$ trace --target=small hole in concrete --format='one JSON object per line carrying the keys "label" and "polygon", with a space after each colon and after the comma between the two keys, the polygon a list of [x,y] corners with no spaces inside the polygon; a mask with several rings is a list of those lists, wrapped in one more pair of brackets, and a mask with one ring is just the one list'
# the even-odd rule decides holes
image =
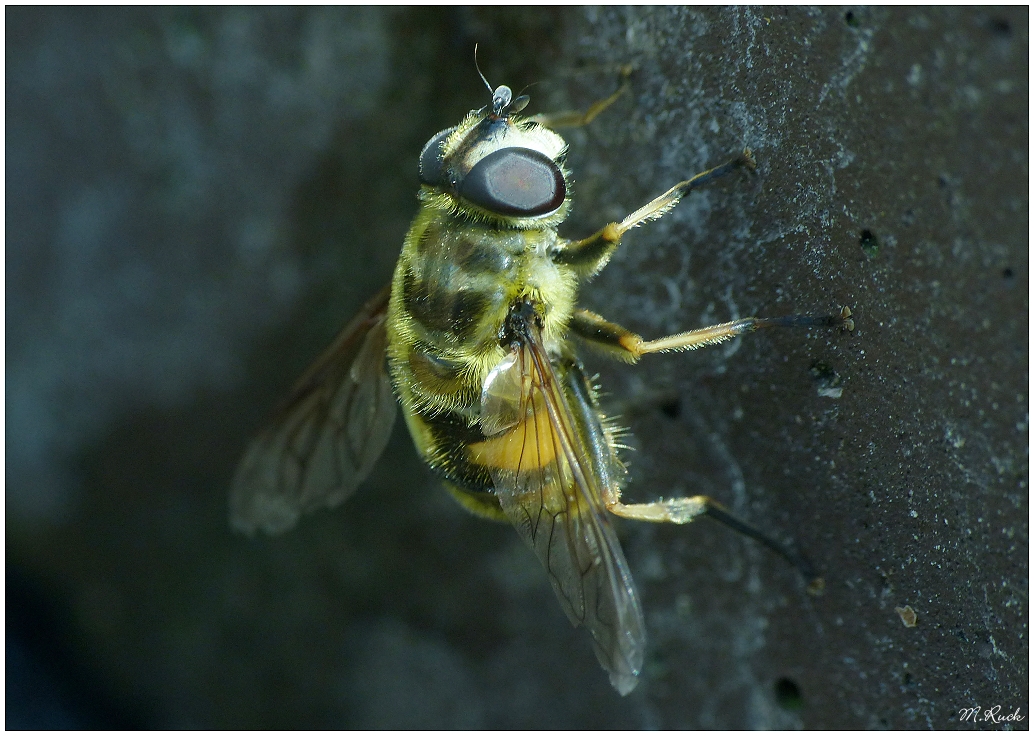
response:
{"label": "small hole in concrete", "polygon": [[792,680],[788,678],[780,678],[775,684],[775,696],[777,704],[781,707],[787,710],[799,710],[803,704],[803,700],[799,686]]}
{"label": "small hole in concrete", "polygon": [[810,370],[812,377],[815,382],[818,394],[821,396],[832,398],[841,398],[843,391],[841,376],[828,364],[820,361],[812,364]]}
{"label": "small hole in concrete", "polygon": [[1006,36],[1010,35],[1012,29],[1009,20],[1002,18],[993,18],[990,22],[991,31],[998,35]]}
{"label": "small hole in concrete", "polygon": [[878,237],[869,229],[863,229],[860,234],[859,244],[865,254],[870,257],[874,257],[878,253],[879,245]]}
{"label": "small hole in concrete", "polygon": [[1007,267],[1003,269],[1002,274],[1003,278],[1010,279],[1014,277],[1014,273],[1013,268]]}
{"label": "small hole in concrete", "polygon": [[675,398],[660,405],[660,411],[666,416],[672,419],[677,419],[681,414],[681,402],[679,399]]}
{"label": "small hole in concrete", "polygon": [[858,27],[858,22],[857,17],[853,11],[847,11],[844,16],[846,24],[850,27]]}

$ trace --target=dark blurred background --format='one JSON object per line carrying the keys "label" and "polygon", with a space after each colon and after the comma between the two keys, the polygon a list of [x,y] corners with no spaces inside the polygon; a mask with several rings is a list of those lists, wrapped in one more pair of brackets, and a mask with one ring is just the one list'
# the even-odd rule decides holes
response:
{"label": "dark blurred background", "polygon": [[[964,706],[1028,712],[1028,9],[752,9],[85,9],[7,8],[6,721],[7,728],[953,728]],[[811,598],[794,570],[756,545],[706,521],[682,528],[623,523],[618,527],[644,602],[650,649],[639,689],[620,699],[596,663],[587,635],[569,627],[537,562],[511,529],[466,516],[420,464],[400,423],[377,471],[343,509],[315,515],[281,538],[241,539],[228,530],[225,495],[237,458],[265,415],[353,312],[388,279],[416,204],[416,159],[424,141],[488,99],[472,63],[475,42],[487,79],[532,94],[532,112],[583,107],[615,89],[621,64],[634,64],[631,92],[588,127],[569,132],[576,210],[561,232],[578,238],[748,144],[759,159],[758,176],[730,176],[629,237],[608,269],[584,292],[583,303],[650,337],[748,315],[855,310],[854,334],[809,330],[763,333],[695,354],[652,357],[633,369],[587,357],[606,390],[605,405],[635,431],[630,499],[708,492],[780,539],[792,540],[824,569],[826,594]]]}

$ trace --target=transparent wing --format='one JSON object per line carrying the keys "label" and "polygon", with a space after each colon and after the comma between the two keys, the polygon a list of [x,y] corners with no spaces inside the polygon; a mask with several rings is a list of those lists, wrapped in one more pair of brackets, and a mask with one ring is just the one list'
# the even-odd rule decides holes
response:
{"label": "transparent wing", "polygon": [[610,449],[584,388],[575,384],[583,378],[572,366],[552,365],[534,327],[530,339],[493,370],[485,382],[482,399],[482,429],[491,436],[473,449],[492,470],[496,495],[505,514],[537,554],[547,571],[558,600],[574,625],[583,625],[591,632],[597,657],[610,676],[612,684],[623,695],[634,689],[643,660],[644,624],[634,585],[616,535],[607,519],[603,499],[612,482]]}
{"label": "transparent wing", "polygon": [[341,331],[333,343],[300,380],[263,432],[251,442],[237,469],[230,492],[230,522],[235,529],[252,535],[257,529],[274,535],[294,526],[302,513],[342,503],[369,473],[387,443],[396,413],[396,403],[386,369],[386,345],[385,320],[390,289],[385,288]]}

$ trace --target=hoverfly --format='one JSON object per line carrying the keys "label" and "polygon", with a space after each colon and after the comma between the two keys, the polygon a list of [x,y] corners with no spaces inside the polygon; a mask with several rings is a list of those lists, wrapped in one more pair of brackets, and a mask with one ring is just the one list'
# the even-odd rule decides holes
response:
{"label": "hoverfly", "polygon": [[391,284],[370,300],[299,382],[265,431],[250,444],[235,474],[230,501],[232,526],[241,531],[279,533],[295,525],[302,513],[342,503],[368,474],[387,443],[398,401],[419,454],[463,506],[481,516],[510,522],[540,558],[563,609],[574,625],[588,628],[598,658],[619,694],[633,690],[644,659],[644,622],[633,579],[607,514],[644,521],[684,523],[704,513],[752,536],[804,568],[804,562],[703,495],[627,505],[620,500],[625,469],[617,453],[616,427],[601,413],[595,388],[575,352],[574,337],[631,364],[650,353],[696,349],[771,325],[847,324],[848,309],[838,318],[747,318],[649,341],[575,304],[578,286],[605,266],[626,232],[669,211],[689,192],[736,169],[755,169],[749,149],[720,166],[679,183],[628,216],[579,241],[562,238],[556,231],[571,209],[565,140],[551,128],[586,123],[627,89],[627,74],[622,88],[581,115],[520,117],[529,99],[501,86],[492,91],[491,103],[430,139],[419,157],[420,209],[407,235]]}

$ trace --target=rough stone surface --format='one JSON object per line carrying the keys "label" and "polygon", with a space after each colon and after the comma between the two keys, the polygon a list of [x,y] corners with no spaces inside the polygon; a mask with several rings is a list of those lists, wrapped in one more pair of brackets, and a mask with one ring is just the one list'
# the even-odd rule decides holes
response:
{"label": "rough stone surface", "polygon": [[[954,728],[965,706],[1028,715],[1028,9],[312,9],[124,10],[12,8],[7,15],[7,723],[8,727],[402,728]],[[709,521],[681,528],[625,523],[618,528],[642,595],[650,642],[641,686],[626,699],[612,692],[584,633],[569,628],[537,563],[509,528],[468,517],[437,486],[398,427],[384,462],[343,510],[315,515],[281,538],[246,540],[228,532],[225,493],[238,455],[263,416],[350,314],[387,279],[415,206],[416,156],[426,139],[486,98],[471,61],[475,41],[486,77],[518,89],[531,82],[534,111],[587,105],[615,88],[619,65],[634,64],[631,92],[588,127],[568,132],[576,209],[562,232],[577,237],[625,214],[676,182],[751,146],[760,164],[756,176],[730,176],[629,236],[609,267],[584,291],[584,304],[650,337],[743,316],[854,310],[856,331],[773,330],[694,354],[653,357],[632,368],[586,356],[607,392],[606,404],[635,431],[630,499],[706,492],[781,539],[792,539],[825,573],[825,594],[814,598],[784,561]]]}

